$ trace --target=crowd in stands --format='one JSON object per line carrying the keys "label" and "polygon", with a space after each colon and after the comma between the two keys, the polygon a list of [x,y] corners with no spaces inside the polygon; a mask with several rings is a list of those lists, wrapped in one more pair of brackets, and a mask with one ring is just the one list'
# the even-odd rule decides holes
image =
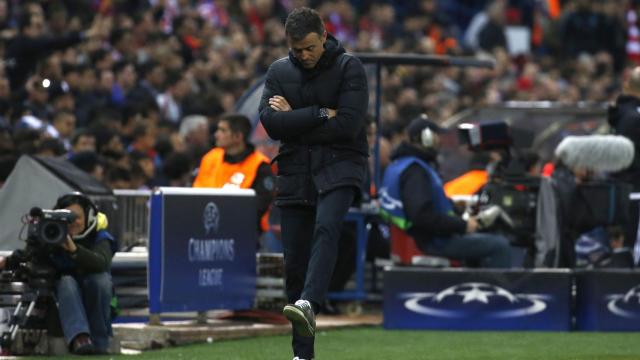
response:
{"label": "crowd in stands", "polygon": [[[480,57],[497,61],[494,69],[475,68],[399,66],[383,68],[382,132],[389,139],[419,113],[426,112],[438,122],[465,108],[511,100],[545,100],[573,103],[580,101],[609,101],[617,95],[626,69],[640,58],[640,41],[636,8],[638,1],[564,0],[418,0],[414,1],[336,0],[130,0],[54,0],[30,1],[0,0],[0,187],[21,154],[64,157],[114,189],[137,189],[161,185],[190,186],[202,156],[211,148],[217,119],[223,114],[233,112],[236,101],[275,59],[288,55],[284,32],[284,18],[292,8],[303,5],[316,8],[324,18],[328,31],[335,35],[349,51],[429,54]],[[524,52],[514,54],[511,29],[516,26],[525,31]]]}

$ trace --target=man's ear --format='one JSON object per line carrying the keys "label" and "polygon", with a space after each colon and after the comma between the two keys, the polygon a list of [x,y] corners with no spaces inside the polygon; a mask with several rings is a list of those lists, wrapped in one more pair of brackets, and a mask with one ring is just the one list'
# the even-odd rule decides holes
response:
{"label": "man's ear", "polygon": [[321,40],[323,44],[326,42],[327,36],[327,32],[325,29],[321,37]]}

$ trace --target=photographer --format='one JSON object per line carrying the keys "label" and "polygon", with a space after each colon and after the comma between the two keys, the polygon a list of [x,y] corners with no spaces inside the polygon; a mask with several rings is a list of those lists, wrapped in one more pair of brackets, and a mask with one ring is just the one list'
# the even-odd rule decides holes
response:
{"label": "photographer", "polygon": [[[98,353],[107,353],[109,346],[109,338],[112,334],[111,323],[111,314],[112,282],[110,273],[111,261],[117,247],[115,239],[106,230],[107,220],[105,215],[98,212],[96,207],[87,196],[78,193],[71,193],[58,198],[54,209],[68,209],[76,216],[68,225],[67,239],[58,246],[29,243],[28,247],[41,247],[35,250],[35,262],[44,262],[55,269],[59,277],[55,285],[59,315],[65,339],[72,353],[83,355]],[[21,253],[29,252],[29,248],[25,251],[19,250],[6,259],[0,259],[0,268],[16,268]],[[43,247],[47,251],[41,251]]]}

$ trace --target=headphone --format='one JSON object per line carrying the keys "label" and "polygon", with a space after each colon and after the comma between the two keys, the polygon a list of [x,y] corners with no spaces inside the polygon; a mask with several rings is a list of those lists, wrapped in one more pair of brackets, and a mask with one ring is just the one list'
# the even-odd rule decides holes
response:
{"label": "headphone", "polygon": [[434,147],[435,143],[434,134],[432,130],[427,126],[422,130],[420,136],[421,145],[427,148],[431,148]]}
{"label": "headphone", "polygon": [[76,204],[80,205],[85,213],[85,229],[83,233],[73,236],[73,240],[79,240],[84,238],[96,228],[98,221],[98,210],[95,204],[85,195],[79,192],[73,192],[62,196],[58,199],[54,208],[59,209],[65,208],[73,204]]}

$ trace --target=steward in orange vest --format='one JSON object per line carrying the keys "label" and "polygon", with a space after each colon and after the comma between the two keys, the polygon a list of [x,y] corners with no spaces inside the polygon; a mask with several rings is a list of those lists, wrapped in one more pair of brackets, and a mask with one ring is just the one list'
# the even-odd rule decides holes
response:
{"label": "steward in orange vest", "polygon": [[193,187],[230,188],[240,188],[244,189],[251,188],[256,192],[258,216],[259,222],[258,226],[261,232],[267,231],[269,227],[268,221],[269,209],[273,197],[274,181],[269,159],[246,141],[252,128],[249,119],[242,114],[230,114],[222,117],[219,121],[215,135],[216,147],[209,151],[202,159]]}

